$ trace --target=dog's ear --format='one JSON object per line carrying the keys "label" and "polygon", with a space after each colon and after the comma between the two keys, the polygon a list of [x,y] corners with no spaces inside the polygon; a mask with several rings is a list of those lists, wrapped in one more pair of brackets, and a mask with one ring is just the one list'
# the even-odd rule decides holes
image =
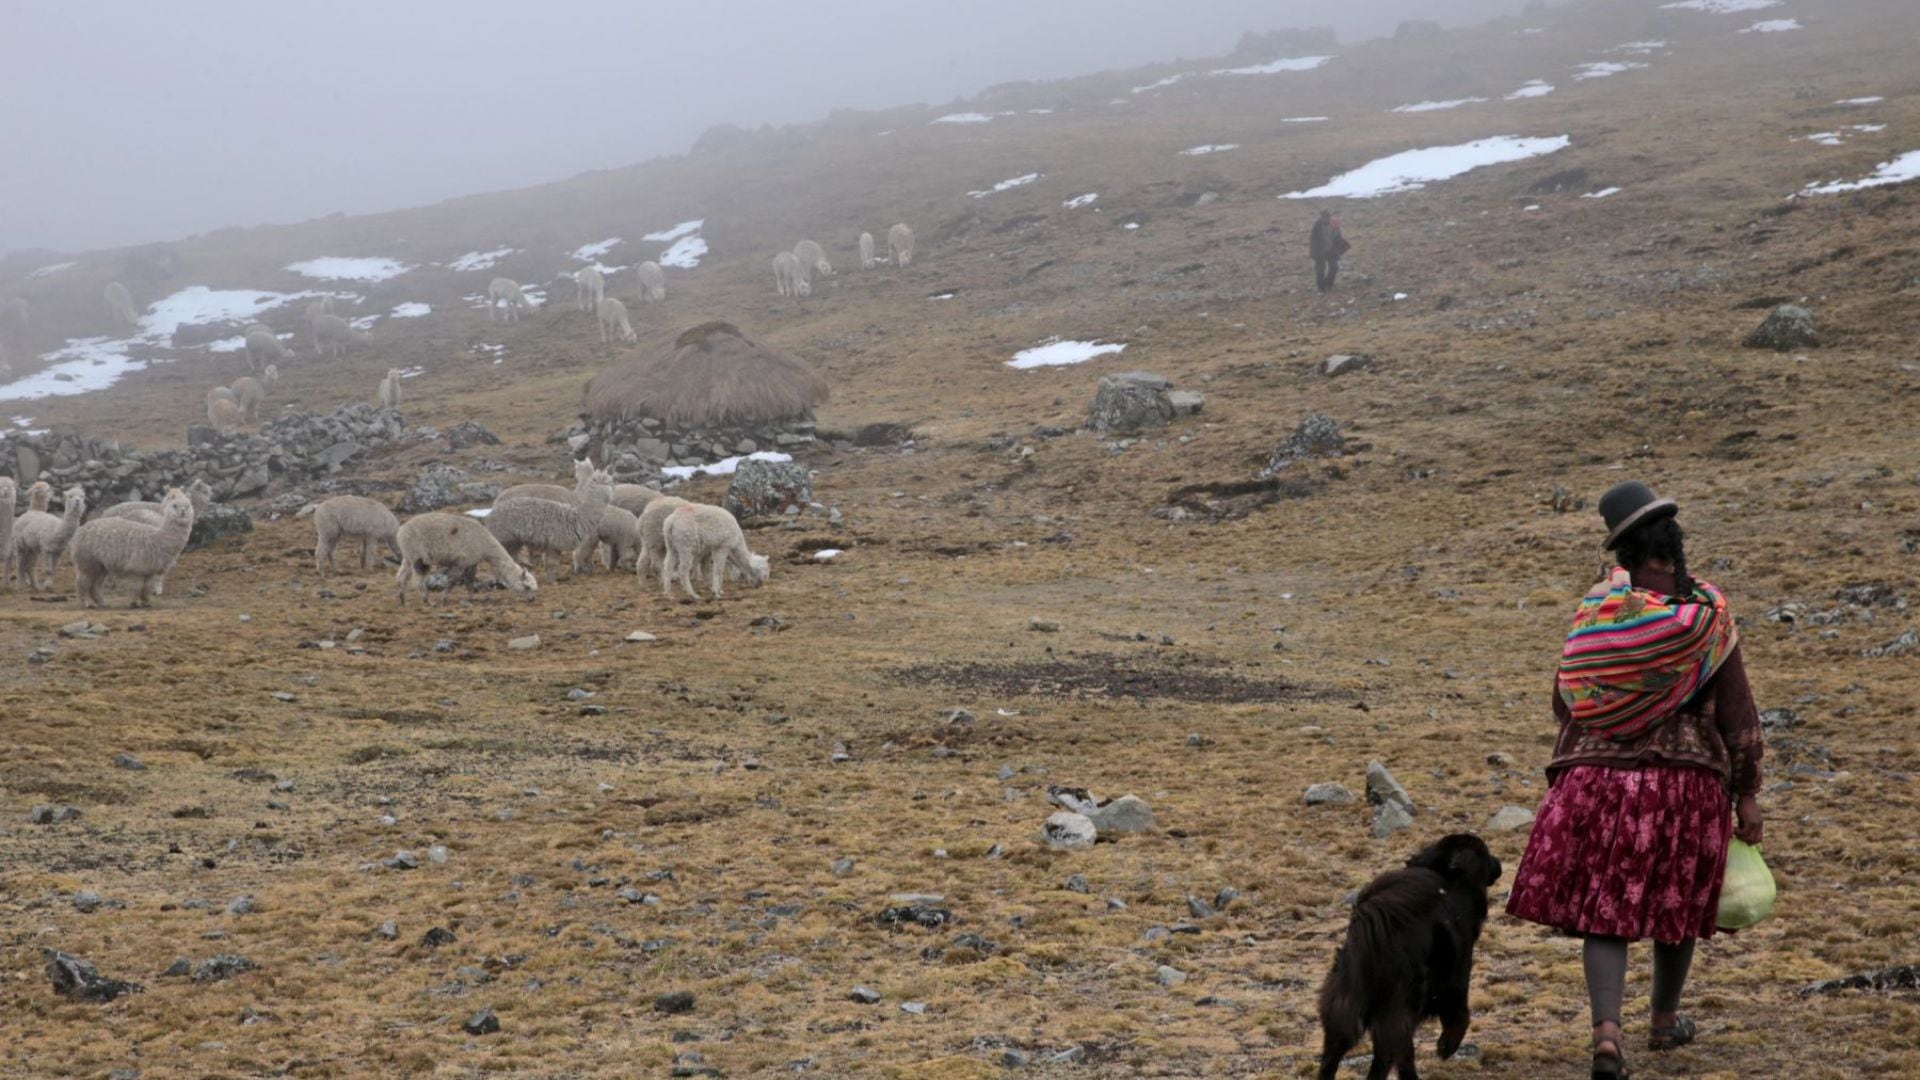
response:
{"label": "dog's ear", "polygon": [[1465,838],[1464,842],[1452,844],[1445,875],[1456,880],[1479,883],[1484,887],[1490,887],[1500,878],[1502,871],[1501,863],[1478,838]]}

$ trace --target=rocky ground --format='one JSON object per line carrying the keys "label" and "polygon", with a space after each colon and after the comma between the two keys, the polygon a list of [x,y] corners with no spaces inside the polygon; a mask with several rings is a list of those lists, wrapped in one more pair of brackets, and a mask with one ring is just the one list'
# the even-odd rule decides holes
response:
{"label": "rocky ground", "polygon": [[[1914,299],[1920,295],[1920,215],[1908,186],[1786,202],[1804,184],[1863,174],[1915,142],[1914,11],[1862,0],[1798,12],[1805,30],[1739,36],[1748,19],[1599,4],[1425,40],[1349,47],[1321,73],[1191,81],[1132,95],[1176,68],[1009,90],[967,108],[1029,112],[978,125],[927,125],[942,109],[850,116],[727,151],[399,214],[220,234],[180,244],[184,275],[221,285],[290,288],[274,268],[322,252],[437,258],[513,242],[523,280],[549,280],[574,245],[705,215],[713,254],[635,319],[657,330],[722,316],[818,365],[835,390],[805,461],[821,508],[749,532],[775,566],[768,586],[693,605],[610,575],[546,581],[531,604],[489,591],[433,609],[395,603],[390,568],[320,578],[297,506],[334,484],[390,498],[566,474],[564,445],[586,377],[618,357],[564,304],[508,328],[460,306],[475,276],[423,268],[367,301],[430,300],[437,314],[376,332],[375,348],[289,371],[276,403],[322,415],[410,365],[404,434],[322,480],[280,476],[252,502],[254,529],[185,555],[156,610],[79,612],[70,596],[0,595],[0,1073],[22,1076],[717,1075],[1309,1075],[1319,1045],[1313,999],[1357,888],[1437,834],[1478,830],[1511,868],[1544,779],[1550,675],[1567,610],[1601,569],[1594,498],[1634,475],[1681,501],[1697,567],[1733,597],[1769,733],[1766,852],[1782,891],[1773,919],[1703,949],[1689,997],[1701,1044],[1656,1060],[1630,1016],[1628,1052],[1640,1075],[1908,1076],[1920,1071],[1920,1012],[1910,989],[1801,992],[1815,982],[1914,962],[1919,498]],[[1496,916],[1478,952],[1470,1048],[1431,1076],[1558,1077],[1584,1068],[1585,1006],[1577,943]],[[1381,199],[1338,204],[1355,249],[1338,293],[1316,296],[1302,251],[1314,204],[1274,199],[1394,150],[1498,134],[1571,134],[1567,151]],[[239,373],[187,355],[99,393],[32,403],[35,425],[178,448],[210,382]],[[1134,369],[1205,396],[1201,410],[1139,433],[1082,431],[1100,377]],[[1079,794],[1142,800],[1153,825],[1074,850],[1043,838],[1046,820]],[[841,275],[804,304],[774,297],[766,259],[804,234],[829,239]],[[1013,372],[1002,362],[1051,335],[1127,343],[1126,352],[1078,366]],[[922,248],[912,268],[859,272],[852,237],[911,220]],[[45,949],[144,987],[104,1003],[56,994]],[[1819,342],[1778,351],[1741,345],[1776,304],[1812,310]],[[1649,38],[1668,42],[1646,69],[1575,83],[1569,67]],[[1866,120],[1838,100],[1866,96],[1886,133],[1833,148],[1793,137]],[[41,278],[21,282],[64,334],[86,332],[84,309]],[[1377,761],[1412,803],[1404,830],[1368,800]],[[1492,102],[1426,114],[1386,113],[1400,103],[1476,95]],[[470,419],[503,440],[451,448],[443,433]],[[1044,180],[976,201],[965,193],[1035,170]],[[910,433],[858,447],[850,433],[885,421]],[[1559,84],[1547,98],[1499,100],[1531,77]],[[700,478],[689,494],[718,502],[726,481]]]}

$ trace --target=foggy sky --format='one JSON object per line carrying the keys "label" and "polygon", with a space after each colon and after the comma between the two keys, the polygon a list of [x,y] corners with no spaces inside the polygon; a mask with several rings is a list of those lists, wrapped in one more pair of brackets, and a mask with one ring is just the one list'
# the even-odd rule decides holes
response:
{"label": "foggy sky", "polygon": [[42,247],[68,251],[175,238],[229,225],[298,221],[335,211],[372,212],[535,183],[683,151],[707,126],[724,121],[750,126],[810,121],[836,109],[944,102],[1008,80],[1057,78],[1230,51],[1243,30],[1333,24],[1344,42],[1389,33],[1403,17],[1436,18],[1459,25],[1518,10],[1524,0],[852,0],[712,0],[704,5],[588,0],[557,4],[487,0],[336,0],[297,6],[262,0],[0,0],[0,250]]}

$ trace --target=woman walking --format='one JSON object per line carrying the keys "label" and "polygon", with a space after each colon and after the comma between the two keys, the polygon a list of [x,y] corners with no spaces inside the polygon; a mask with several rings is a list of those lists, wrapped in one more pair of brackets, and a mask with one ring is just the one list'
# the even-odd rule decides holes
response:
{"label": "woman walking", "polygon": [[1583,958],[1592,1015],[1592,1078],[1604,1080],[1626,1077],[1621,1023],[1629,942],[1654,940],[1649,1049],[1667,1050],[1693,1041],[1696,1025],[1677,1011],[1698,939],[1713,936],[1730,835],[1756,845],[1762,838],[1762,815],[1755,796],[1761,784],[1762,738],[1731,612],[1721,592],[1689,574],[1676,505],[1637,481],[1611,488],[1599,501],[1616,567],[1582,600],[1563,648],[1553,705],[1560,730],[1548,769],[1549,782],[1507,903],[1510,915],[1584,937]]}

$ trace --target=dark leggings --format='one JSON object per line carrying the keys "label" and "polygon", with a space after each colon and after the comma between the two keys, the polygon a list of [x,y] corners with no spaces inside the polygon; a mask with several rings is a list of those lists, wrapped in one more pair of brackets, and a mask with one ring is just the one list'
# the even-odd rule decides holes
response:
{"label": "dark leggings", "polygon": [[[1629,943],[1625,938],[1591,935],[1584,939],[1583,960],[1594,1025],[1606,1022],[1620,1023],[1622,1014]],[[1688,939],[1676,944],[1655,942],[1651,1005],[1655,1014],[1676,1012],[1695,950],[1696,939]]]}

